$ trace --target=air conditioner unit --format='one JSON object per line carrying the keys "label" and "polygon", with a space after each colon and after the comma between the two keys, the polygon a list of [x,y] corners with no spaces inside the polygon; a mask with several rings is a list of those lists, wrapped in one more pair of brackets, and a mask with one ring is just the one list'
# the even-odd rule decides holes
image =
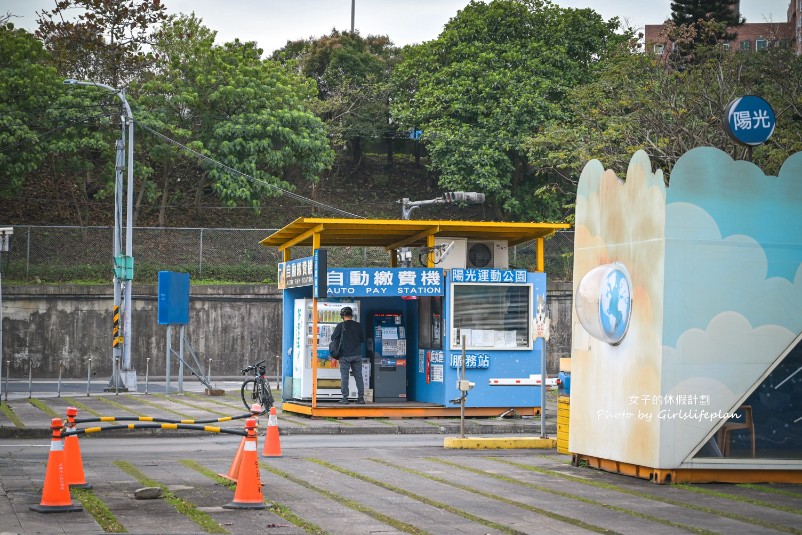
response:
{"label": "air conditioner unit", "polygon": [[508,243],[504,240],[487,240],[483,241],[467,241],[466,262],[466,267],[471,268],[498,268],[505,269],[509,267]]}
{"label": "air conditioner unit", "polygon": [[444,269],[459,268],[466,268],[467,248],[467,238],[460,238],[435,237],[435,246],[439,248],[439,252],[436,255],[436,267]]}

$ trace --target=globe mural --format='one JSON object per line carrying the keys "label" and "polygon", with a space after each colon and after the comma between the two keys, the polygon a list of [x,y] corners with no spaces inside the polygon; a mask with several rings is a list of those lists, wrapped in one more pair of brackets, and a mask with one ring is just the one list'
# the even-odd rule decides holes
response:
{"label": "globe mural", "polygon": [[578,319],[585,330],[593,337],[612,345],[617,345],[622,341],[627,332],[631,315],[631,301],[632,287],[630,275],[626,267],[622,263],[615,262],[598,266],[587,273],[580,281],[575,297],[575,305]]}
{"label": "globe mural", "polygon": [[631,303],[631,295],[629,279],[626,273],[617,267],[607,273],[604,279],[600,302],[600,321],[606,340],[613,344],[619,343],[625,336],[629,323]]}

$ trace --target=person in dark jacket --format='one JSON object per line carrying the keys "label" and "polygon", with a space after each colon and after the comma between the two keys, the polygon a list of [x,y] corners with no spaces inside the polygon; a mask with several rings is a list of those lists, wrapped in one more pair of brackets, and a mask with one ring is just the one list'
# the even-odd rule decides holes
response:
{"label": "person in dark jacket", "polygon": [[340,310],[340,315],[343,320],[335,328],[331,336],[332,341],[339,345],[340,349],[339,365],[341,376],[341,388],[342,398],[339,403],[345,404],[349,403],[349,371],[354,375],[358,396],[356,403],[364,404],[364,385],[362,373],[362,344],[365,340],[360,324],[353,320],[353,309],[346,306]]}

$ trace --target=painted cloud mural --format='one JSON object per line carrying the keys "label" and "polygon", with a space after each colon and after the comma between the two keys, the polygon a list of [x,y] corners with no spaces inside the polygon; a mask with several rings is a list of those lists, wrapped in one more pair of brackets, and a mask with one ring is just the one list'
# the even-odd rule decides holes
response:
{"label": "painted cloud mural", "polygon": [[[694,465],[692,459],[714,434],[723,419],[719,416],[734,411],[797,343],[802,326],[802,153],[793,155],[785,163],[777,177],[766,176],[755,164],[734,160],[716,148],[702,147],[687,152],[672,170],[670,187],[665,187],[661,171],[653,171],[648,156],[641,150],[632,157],[624,182],[594,160],[587,164],[580,179],[577,196],[574,284],[575,292],[584,276],[598,266],[617,262],[626,265],[632,277],[632,319],[625,339],[615,347],[589,335],[574,313],[570,448],[572,452],[656,468],[675,468]],[[617,440],[599,440],[604,436],[614,436]]]}

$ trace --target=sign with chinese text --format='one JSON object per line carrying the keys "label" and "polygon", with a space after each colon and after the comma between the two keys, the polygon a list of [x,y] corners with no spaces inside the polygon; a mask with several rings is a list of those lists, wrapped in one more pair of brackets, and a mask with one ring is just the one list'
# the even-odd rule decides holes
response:
{"label": "sign with chinese text", "polygon": [[526,283],[527,270],[498,269],[494,268],[476,269],[469,268],[469,269],[454,268],[450,269],[452,282],[481,283]]}
{"label": "sign with chinese text", "polygon": [[350,297],[393,296],[443,296],[443,270],[427,268],[329,268],[327,274],[327,297],[345,296]]}
{"label": "sign with chinese text", "polygon": [[[465,365],[466,369],[488,369],[490,366],[490,356],[485,353],[466,353],[465,358]],[[450,367],[460,369],[462,368],[462,353],[450,353]]]}
{"label": "sign with chinese text", "polygon": [[313,285],[313,257],[306,257],[283,262],[278,264],[278,289],[284,289],[293,288]]}
{"label": "sign with chinese text", "polygon": [[749,146],[759,145],[764,143],[771,137],[776,125],[775,113],[769,103],[760,97],[748,95],[730,102],[725,111],[725,129],[727,133],[735,142]]}

